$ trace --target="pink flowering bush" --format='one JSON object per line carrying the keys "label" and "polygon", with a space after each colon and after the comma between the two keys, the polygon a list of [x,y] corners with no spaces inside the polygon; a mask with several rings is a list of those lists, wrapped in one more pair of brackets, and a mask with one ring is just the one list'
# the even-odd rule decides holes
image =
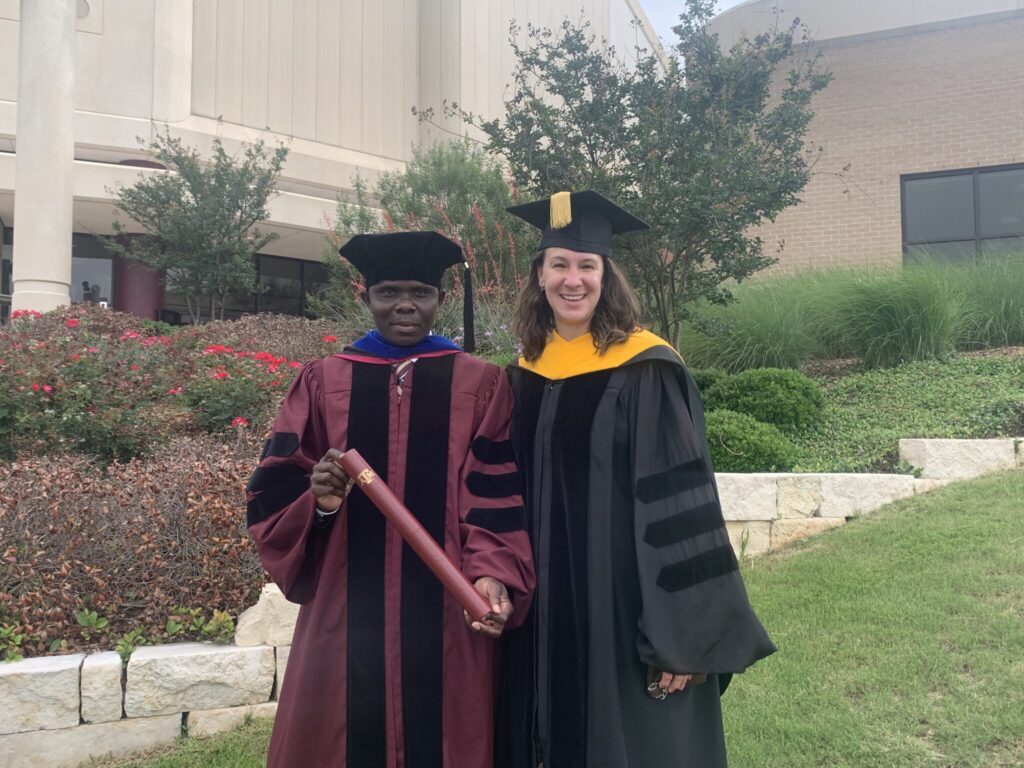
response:
{"label": "pink flowering bush", "polygon": [[319,321],[264,315],[179,329],[91,306],[80,305],[45,314],[28,311],[15,312],[10,325],[0,328],[0,374],[6,384],[0,391],[0,456],[80,454],[95,456],[105,463],[146,455],[178,435],[244,429],[265,432],[284,392],[303,362],[340,350],[339,338],[352,338],[358,332]]}

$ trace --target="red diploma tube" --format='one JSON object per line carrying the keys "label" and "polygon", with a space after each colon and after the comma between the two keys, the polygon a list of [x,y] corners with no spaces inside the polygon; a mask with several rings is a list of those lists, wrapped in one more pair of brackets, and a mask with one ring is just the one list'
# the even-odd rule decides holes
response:
{"label": "red diploma tube", "polygon": [[483,621],[492,611],[486,598],[477,591],[463,574],[449,560],[442,549],[410,512],[379,477],[355,449],[344,452],[336,461],[355,482],[388,520],[458,602],[475,621]]}

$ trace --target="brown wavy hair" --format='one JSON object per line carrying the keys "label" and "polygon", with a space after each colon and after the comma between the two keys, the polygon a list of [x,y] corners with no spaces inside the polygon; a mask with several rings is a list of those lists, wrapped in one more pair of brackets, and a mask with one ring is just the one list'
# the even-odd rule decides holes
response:
{"label": "brown wavy hair", "polygon": [[[597,352],[602,355],[612,344],[624,342],[639,326],[640,312],[639,303],[626,277],[610,257],[602,257],[603,267],[601,295],[590,324],[590,329]],[[539,287],[538,275],[544,259],[544,251],[539,251],[531,263],[528,277],[524,282],[519,298],[514,320],[514,329],[521,343],[523,357],[531,363],[540,357],[555,326],[554,316],[543,289]]]}

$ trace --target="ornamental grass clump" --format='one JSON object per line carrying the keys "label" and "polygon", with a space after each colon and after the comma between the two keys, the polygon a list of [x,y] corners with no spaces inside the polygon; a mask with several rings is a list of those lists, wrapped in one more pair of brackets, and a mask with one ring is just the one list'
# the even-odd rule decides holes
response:
{"label": "ornamental grass clump", "polygon": [[835,296],[829,310],[819,318],[820,327],[831,329],[826,344],[840,357],[859,357],[867,368],[886,367],[917,360],[943,360],[965,342],[969,325],[970,308],[965,295],[948,270],[937,269],[932,265],[907,266],[900,270],[863,274]]}
{"label": "ornamental grass clump", "polygon": [[702,304],[682,331],[679,349],[688,362],[702,368],[715,368],[735,373],[749,368],[766,367],[795,368],[821,354],[821,344],[814,332],[811,302],[814,293],[805,290],[809,280],[798,282],[794,279],[764,281],[736,291],[737,302],[724,306]]}
{"label": "ornamental grass clump", "polygon": [[824,407],[824,397],[818,385],[799,371],[774,368],[761,368],[748,370],[720,380],[707,391],[704,397],[705,407],[710,410],[725,409],[749,415],[763,423],[774,425],[786,434],[793,435],[820,424]]}
{"label": "ornamental grass clump", "polygon": [[958,286],[965,294],[969,309],[965,339],[965,345],[970,348],[986,348],[1024,345],[1024,245],[1015,256],[986,258],[969,267],[951,267]]}
{"label": "ornamental grass clump", "polygon": [[792,469],[798,461],[799,453],[794,444],[775,426],[763,423],[748,415],[724,409],[709,411],[706,416],[706,432],[715,470],[721,472],[783,472]]}

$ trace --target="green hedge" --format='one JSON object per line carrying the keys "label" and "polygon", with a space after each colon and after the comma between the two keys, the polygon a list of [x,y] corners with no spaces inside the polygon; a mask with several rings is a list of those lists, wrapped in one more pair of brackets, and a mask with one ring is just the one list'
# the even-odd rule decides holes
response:
{"label": "green hedge", "polygon": [[707,435],[715,470],[722,472],[788,471],[798,462],[799,453],[793,443],[773,425],[760,422],[749,415],[723,409],[707,412],[706,421]]}
{"label": "green hedge", "polygon": [[725,409],[749,415],[761,422],[774,425],[787,434],[794,434],[820,424],[825,400],[819,387],[805,375],[797,371],[774,368],[761,368],[745,371],[736,375],[721,379],[706,392],[704,397],[705,407],[710,410]]}

